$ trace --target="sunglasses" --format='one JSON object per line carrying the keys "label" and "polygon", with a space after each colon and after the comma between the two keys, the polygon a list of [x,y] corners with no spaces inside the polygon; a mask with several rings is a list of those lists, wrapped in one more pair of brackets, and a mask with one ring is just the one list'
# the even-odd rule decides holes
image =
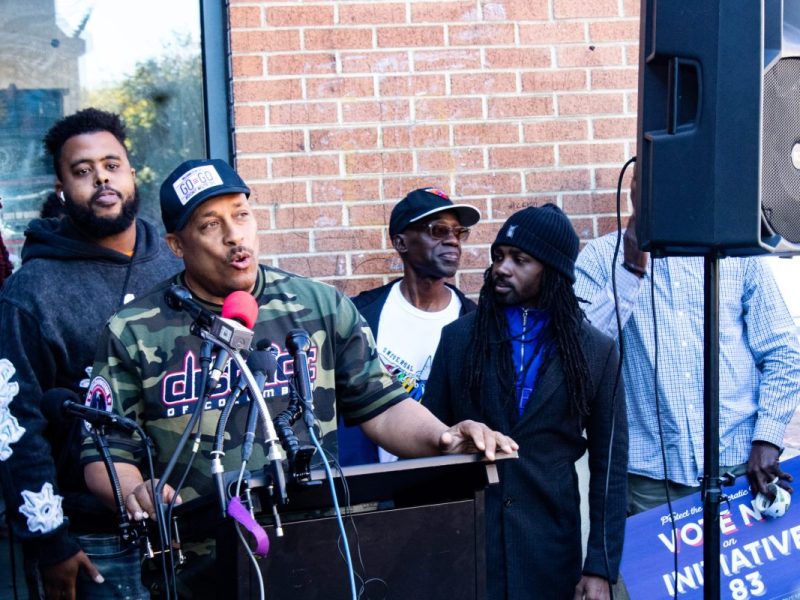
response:
{"label": "sunglasses", "polygon": [[448,239],[451,234],[459,241],[465,241],[468,239],[471,229],[467,227],[460,226],[452,227],[441,223],[431,222],[420,227],[420,229],[426,229],[431,238],[438,240]]}

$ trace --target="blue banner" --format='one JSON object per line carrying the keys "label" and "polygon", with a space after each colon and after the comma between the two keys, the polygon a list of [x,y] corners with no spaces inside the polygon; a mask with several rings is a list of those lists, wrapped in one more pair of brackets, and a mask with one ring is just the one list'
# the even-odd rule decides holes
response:
{"label": "blue banner", "polygon": [[[735,486],[723,488],[730,501],[720,506],[721,541],[720,546],[721,600],[745,600],[751,598],[770,600],[800,600],[800,498],[792,497],[792,504],[784,516],[774,519],[762,516],[755,508],[746,477],[738,477]],[[676,589],[681,599],[702,599],[704,586],[703,571],[703,503],[699,493],[672,502],[675,525],[674,533],[666,504],[627,519],[625,541],[621,565],[622,577],[632,600],[674,599]],[[781,463],[782,470],[792,474],[796,482],[800,482],[800,456]],[[677,552],[678,563],[677,576],[674,570],[674,552]]]}

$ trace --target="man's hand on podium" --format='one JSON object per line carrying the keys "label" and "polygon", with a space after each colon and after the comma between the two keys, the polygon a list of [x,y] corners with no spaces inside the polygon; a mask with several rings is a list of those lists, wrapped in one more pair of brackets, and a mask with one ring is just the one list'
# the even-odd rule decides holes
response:
{"label": "man's hand on podium", "polygon": [[470,420],[465,420],[454,425],[443,432],[439,441],[439,447],[442,453],[449,454],[482,452],[490,460],[494,460],[496,452],[511,454],[518,450],[519,446],[513,439],[499,432],[492,430],[485,424]]}

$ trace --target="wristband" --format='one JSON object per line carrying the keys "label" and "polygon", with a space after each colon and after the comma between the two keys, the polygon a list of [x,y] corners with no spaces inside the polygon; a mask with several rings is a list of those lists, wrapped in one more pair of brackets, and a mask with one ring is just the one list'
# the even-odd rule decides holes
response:
{"label": "wristband", "polygon": [[646,270],[643,268],[625,261],[622,265],[624,269],[632,273],[641,279],[646,274]]}

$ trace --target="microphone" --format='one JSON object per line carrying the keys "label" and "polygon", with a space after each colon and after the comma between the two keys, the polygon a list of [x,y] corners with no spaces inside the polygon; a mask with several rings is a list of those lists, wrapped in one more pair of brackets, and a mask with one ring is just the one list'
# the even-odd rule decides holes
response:
{"label": "microphone", "polygon": [[313,427],[313,399],[308,366],[308,358],[307,353],[311,345],[309,333],[302,329],[293,329],[287,335],[285,342],[286,348],[293,357],[294,375],[298,395],[304,406],[303,417],[306,427]]}
{"label": "microphone", "polygon": [[[274,381],[278,367],[277,358],[277,353],[269,340],[264,339],[259,341],[255,351],[251,353],[247,360],[247,365],[250,369],[258,386],[256,393],[263,396],[263,389],[265,382],[269,380]],[[251,402],[248,412],[247,421],[242,449],[242,460],[246,462],[250,458],[254,443],[258,414],[258,408],[255,402]]]}
{"label": "microphone", "polygon": [[95,428],[100,428],[104,427],[121,431],[133,435],[138,429],[137,424],[132,420],[114,413],[90,407],[80,403],[78,395],[70,389],[64,388],[52,388],[43,394],[41,402],[41,413],[49,420],[59,420],[65,417],[82,419]]}
{"label": "microphone", "polygon": [[[248,330],[252,330],[258,316],[258,306],[254,297],[249,293],[242,291],[234,291],[226,297],[223,303],[221,312],[222,318],[241,325]],[[218,352],[210,373],[207,385],[206,393],[211,394],[216,388],[230,356],[228,351],[224,348],[220,348]]]}

